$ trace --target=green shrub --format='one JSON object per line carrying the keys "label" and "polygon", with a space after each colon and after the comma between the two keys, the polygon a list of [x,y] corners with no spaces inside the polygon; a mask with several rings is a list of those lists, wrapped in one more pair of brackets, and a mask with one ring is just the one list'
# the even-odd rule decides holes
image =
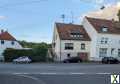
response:
{"label": "green shrub", "polygon": [[5,61],[7,62],[11,62],[12,60],[22,56],[27,56],[32,59],[33,62],[45,62],[46,60],[46,58],[47,48],[44,48],[43,46],[41,47],[37,47],[31,50],[26,50],[22,49],[24,50],[12,49],[6,49],[3,54],[4,56]]}

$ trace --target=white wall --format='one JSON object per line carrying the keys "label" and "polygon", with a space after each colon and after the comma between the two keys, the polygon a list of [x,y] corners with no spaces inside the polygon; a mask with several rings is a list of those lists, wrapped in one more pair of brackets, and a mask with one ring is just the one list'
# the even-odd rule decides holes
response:
{"label": "white wall", "polygon": [[[67,54],[71,54],[71,57],[77,56],[77,54],[81,52],[85,52],[88,53],[88,57],[89,57],[90,51],[90,41],[81,41],[77,40],[79,41],[75,40],[62,40],[61,43],[61,60],[63,60],[69,57],[67,57]],[[74,49],[72,50],[65,50],[65,43],[73,43]],[[84,43],[85,45],[85,50],[81,50],[81,44]]]}
{"label": "white wall", "polygon": [[[120,35],[114,34],[98,34],[97,43],[97,54],[99,57],[99,48],[107,48],[108,49],[107,56],[118,57],[118,49],[120,49]],[[102,37],[107,38],[108,38],[108,43],[106,44],[101,44],[100,40],[101,42],[101,38],[104,38]],[[111,49],[114,48],[115,49],[112,55],[111,54]]]}
{"label": "white wall", "polygon": [[91,44],[90,53],[90,60],[94,60],[98,59],[96,56],[96,45],[97,37],[97,33],[93,26],[90,24],[86,18],[84,18],[82,24],[86,31],[90,37],[91,38],[91,42],[90,46]]}
{"label": "white wall", "polygon": [[[90,51],[90,41],[82,41],[68,40],[60,40],[60,38],[55,24],[54,29],[53,39],[52,43],[54,43],[55,41],[56,45],[55,48],[53,48],[57,56],[58,57],[54,60],[58,61],[63,60],[67,58],[67,54],[70,53],[72,57],[73,56],[77,56],[78,52],[88,52],[89,55]],[[74,43],[74,50],[67,50],[63,49],[65,48],[65,43]],[[85,50],[81,50],[81,43],[85,43],[86,47],[86,49]]]}
{"label": "white wall", "polygon": [[[90,60],[100,61],[101,59],[101,57],[99,57],[99,49],[102,48],[108,48],[107,56],[111,56],[111,52],[111,49],[114,48],[115,48],[114,55],[112,55],[114,57],[116,57],[118,53],[118,49],[120,49],[120,35],[118,34],[109,34],[97,33],[97,31],[95,29],[89,22],[85,17],[82,23],[84,27],[91,39],[91,43],[90,56],[91,57]],[[100,42],[102,37],[107,38],[108,38],[108,44],[101,44]]]}
{"label": "white wall", "polygon": [[61,55],[60,50],[60,40],[59,35],[55,24],[54,27],[53,39],[52,43],[55,43],[55,48],[53,48],[53,50],[57,56],[55,59],[56,61],[60,60],[60,53]]}
{"label": "white wall", "polygon": [[22,49],[22,46],[16,41],[14,41],[14,45],[11,44],[12,41],[4,40],[4,44],[1,44],[1,39],[0,42],[0,59],[3,59],[3,55],[2,54],[6,48],[11,48],[18,49]]}

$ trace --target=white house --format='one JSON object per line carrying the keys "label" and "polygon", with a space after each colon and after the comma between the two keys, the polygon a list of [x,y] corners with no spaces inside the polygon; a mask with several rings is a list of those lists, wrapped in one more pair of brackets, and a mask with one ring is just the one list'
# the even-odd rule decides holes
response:
{"label": "white house", "polygon": [[84,26],[72,24],[56,23],[55,23],[53,36],[52,47],[53,52],[55,56],[54,59],[57,61],[61,61],[67,58],[75,56],[79,56],[84,60],[88,60],[90,55],[90,40],[91,40],[87,33],[83,27]]}
{"label": "white house", "polygon": [[4,60],[4,56],[2,54],[6,48],[20,49],[22,49],[22,47],[16,39],[6,31],[1,30],[0,35],[0,60]]}
{"label": "white house", "polygon": [[90,56],[90,60],[100,61],[102,57],[110,56],[114,57],[118,57],[119,59],[120,55],[120,23],[113,20],[97,19],[98,18],[85,17],[82,23],[83,26],[87,32],[91,39],[91,43]]}

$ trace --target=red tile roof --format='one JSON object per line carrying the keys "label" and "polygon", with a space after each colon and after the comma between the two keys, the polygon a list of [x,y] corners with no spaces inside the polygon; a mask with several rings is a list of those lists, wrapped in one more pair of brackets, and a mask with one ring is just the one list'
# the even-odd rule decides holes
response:
{"label": "red tile roof", "polygon": [[[59,34],[60,39],[63,40],[77,40],[86,41],[90,41],[91,40],[87,33],[83,27],[84,26],[72,24],[58,23],[56,23],[57,30]],[[71,37],[71,33],[75,33],[74,32],[79,33],[84,36],[81,38],[82,37],[75,38],[77,37]]]}
{"label": "red tile roof", "polygon": [[7,40],[16,41],[16,39],[6,31],[5,32],[1,32],[0,35],[0,40]]}
{"label": "red tile roof", "polygon": [[[119,22],[111,21],[113,20],[100,19],[96,18],[86,17],[87,19],[90,23],[95,29],[98,33],[102,33],[113,34],[120,34],[120,24]],[[108,29],[108,31],[107,32],[103,32],[102,29],[102,27],[107,27]],[[118,28],[116,23],[118,23],[119,25],[119,26]]]}

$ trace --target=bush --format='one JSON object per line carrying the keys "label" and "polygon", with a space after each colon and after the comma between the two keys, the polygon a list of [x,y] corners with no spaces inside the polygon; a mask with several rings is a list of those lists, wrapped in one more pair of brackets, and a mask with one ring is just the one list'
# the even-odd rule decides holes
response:
{"label": "bush", "polygon": [[33,62],[45,62],[46,60],[46,58],[47,48],[46,48],[42,46],[41,47],[37,47],[31,50],[26,50],[22,49],[24,50],[12,49],[6,49],[3,54],[4,56],[5,61],[7,62],[11,62],[12,60],[22,56],[27,56],[32,59]]}
{"label": "bush", "polygon": [[3,54],[4,56],[5,61],[7,62],[11,62],[12,60],[22,56],[32,56],[33,54],[33,50],[24,50],[10,49],[6,49]]}

